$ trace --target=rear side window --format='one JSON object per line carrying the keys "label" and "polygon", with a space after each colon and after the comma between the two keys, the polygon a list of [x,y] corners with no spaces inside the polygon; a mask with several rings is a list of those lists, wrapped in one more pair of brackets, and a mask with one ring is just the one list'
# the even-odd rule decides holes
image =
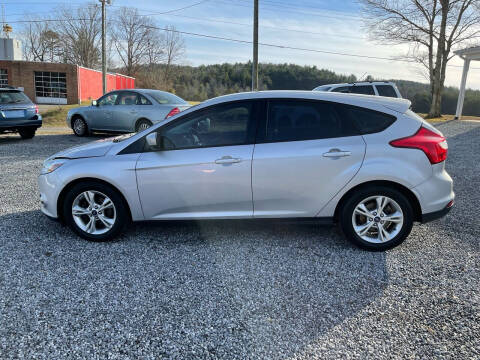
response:
{"label": "rear side window", "polygon": [[332,92],[349,93],[350,91],[351,86],[343,86],[335,88],[334,89],[330,91]]}
{"label": "rear side window", "polygon": [[341,112],[344,117],[350,119],[354,123],[356,128],[360,131],[361,134],[369,134],[383,131],[395,122],[396,119],[397,118],[391,115],[363,108],[348,106],[339,106]]}
{"label": "rear side window", "polygon": [[360,85],[358,86],[352,86],[350,90],[350,92],[356,94],[375,95],[375,93],[372,85]]}
{"label": "rear side window", "polygon": [[295,100],[274,100],[269,102],[266,138],[266,142],[296,141],[331,138],[350,136],[356,135],[357,131],[348,119],[342,119],[339,115],[334,104],[326,102]]}
{"label": "rear side window", "polygon": [[394,88],[390,85],[376,85],[377,90],[379,95],[382,96],[387,97],[391,97],[396,98],[397,96],[397,95]]}

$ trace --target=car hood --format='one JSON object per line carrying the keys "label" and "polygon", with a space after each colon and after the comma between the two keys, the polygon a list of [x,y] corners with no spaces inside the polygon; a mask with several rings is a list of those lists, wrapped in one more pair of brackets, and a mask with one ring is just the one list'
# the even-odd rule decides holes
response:
{"label": "car hood", "polygon": [[110,138],[106,139],[103,139],[92,142],[86,144],[73,147],[62,151],[50,157],[51,160],[60,158],[73,159],[93,157],[100,157],[105,155],[109,151],[113,144],[116,138]]}

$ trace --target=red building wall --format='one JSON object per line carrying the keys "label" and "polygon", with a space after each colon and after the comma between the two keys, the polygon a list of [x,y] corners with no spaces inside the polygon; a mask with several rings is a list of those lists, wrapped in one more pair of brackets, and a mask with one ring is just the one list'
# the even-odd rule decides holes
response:
{"label": "red building wall", "polygon": [[[102,72],[78,66],[78,92],[79,100],[82,101],[97,99],[103,95],[102,86]],[[134,78],[119,74],[113,74],[107,73],[107,91],[130,88],[134,88],[135,84],[135,78]]]}

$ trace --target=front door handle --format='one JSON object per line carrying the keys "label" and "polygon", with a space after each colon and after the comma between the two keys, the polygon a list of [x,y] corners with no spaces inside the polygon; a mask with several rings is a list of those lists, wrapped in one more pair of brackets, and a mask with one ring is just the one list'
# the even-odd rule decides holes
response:
{"label": "front door handle", "polygon": [[324,153],[323,156],[325,157],[329,157],[333,158],[350,156],[352,152],[348,151],[344,151],[334,148],[336,149],[330,149],[329,152]]}
{"label": "front door handle", "polygon": [[230,156],[223,156],[222,158],[218,159],[215,160],[215,163],[218,164],[227,164],[238,163],[242,161],[242,159],[238,158],[233,158]]}

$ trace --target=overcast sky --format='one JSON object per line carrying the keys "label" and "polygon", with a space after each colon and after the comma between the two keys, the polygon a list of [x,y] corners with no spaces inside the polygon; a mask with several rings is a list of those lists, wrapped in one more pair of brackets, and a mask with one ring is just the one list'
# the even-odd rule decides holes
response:
{"label": "overcast sky", "polygon": [[[355,0],[299,0],[295,1],[281,0],[260,0],[260,18],[259,41],[264,43],[338,53],[392,58],[404,54],[407,48],[403,46],[386,46],[369,41],[366,33],[363,29],[358,6]],[[167,14],[157,14],[153,16],[159,26],[175,25],[178,30],[249,41],[252,39],[252,28],[253,0],[207,0],[195,6]],[[344,74],[354,74],[359,78],[366,74],[383,79],[393,78],[426,82],[421,67],[405,63],[297,50],[259,46],[259,62],[292,63],[303,65],[312,65]],[[251,44],[243,44],[221,40],[209,39],[184,34],[187,50],[184,63],[194,65],[230,62],[245,62],[252,59]],[[87,2],[79,0],[63,1],[16,0],[0,1],[5,7],[6,21],[12,23],[14,30],[20,27],[14,20],[22,20],[24,13],[48,15],[57,7],[63,4],[75,7],[81,6]],[[179,9],[199,2],[202,0],[113,0],[113,5],[108,7],[108,11],[113,11],[122,6],[136,6],[142,14],[158,13]],[[458,58],[454,58],[447,72],[446,84],[455,86],[459,84],[463,62]],[[468,87],[480,90],[480,64],[473,63],[469,76]]]}

